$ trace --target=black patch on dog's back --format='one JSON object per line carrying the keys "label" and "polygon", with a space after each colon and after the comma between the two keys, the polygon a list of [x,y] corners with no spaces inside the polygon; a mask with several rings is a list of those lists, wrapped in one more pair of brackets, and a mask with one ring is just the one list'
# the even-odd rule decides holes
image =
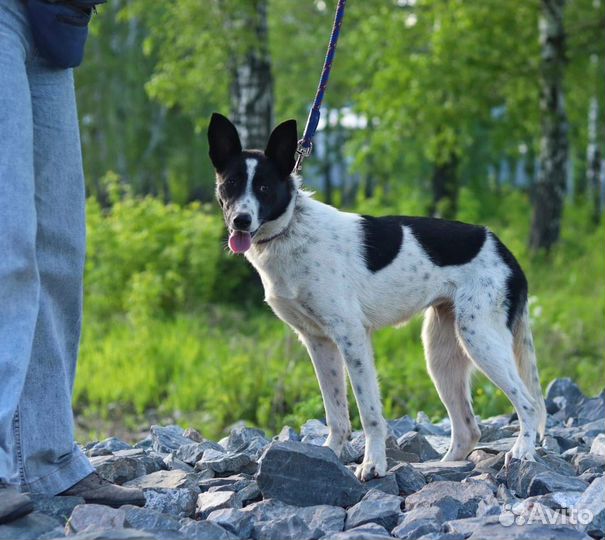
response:
{"label": "black patch on dog's back", "polygon": [[389,265],[397,255],[401,247],[403,238],[403,231],[399,217],[382,217],[378,218],[364,215],[361,222],[363,230],[364,253],[366,265],[370,271],[375,272]]}
{"label": "black patch on dog's back", "polygon": [[484,244],[486,236],[486,228],[459,222],[434,218],[401,216],[373,217],[363,215],[362,220],[362,225],[364,237],[364,253],[367,267],[370,271],[375,272],[389,265],[399,253],[403,239],[403,231],[402,226],[408,226],[433,263],[438,266],[461,265],[472,261]]}
{"label": "black patch on dog's back", "polygon": [[410,227],[414,235],[435,265],[439,266],[462,265],[468,263],[473,260],[483,246],[486,236],[486,229],[480,226],[472,225],[456,221],[452,221],[435,218],[401,216],[401,224]]}
{"label": "black patch on dog's back", "polygon": [[507,320],[507,327],[512,331],[514,322],[520,314],[524,307],[527,301],[528,287],[527,280],[518,262],[505,245],[501,242],[497,236],[490,232],[490,234],[495,244],[496,250],[498,254],[511,271],[506,282]]}

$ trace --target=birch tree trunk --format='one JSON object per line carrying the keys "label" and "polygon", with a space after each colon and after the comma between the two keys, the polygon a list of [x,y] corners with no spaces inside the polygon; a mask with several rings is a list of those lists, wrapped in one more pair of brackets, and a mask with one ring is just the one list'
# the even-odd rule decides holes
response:
{"label": "birch tree trunk", "polygon": [[539,24],[541,51],[540,92],[541,129],[542,133],[540,144],[539,169],[534,187],[532,223],[530,237],[530,248],[535,251],[541,249],[549,249],[559,240],[566,184],[568,152],[568,125],[565,105],[563,84],[566,59],[566,46],[564,24],[564,14],[565,0],[541,0],[542,12]]}
{"label": "birch tree trunk", "polygon": [[447,219],[451,219],[455,218],[457,212],[459,188],[458,173],[458,157],[451,153],[445,162],[435,164],[432,177],[432,202],[429,208],[431,215]]}
{"label": "birch tree trunk", "polygon": [[232,118],[239,131],[242,143],[245,148],[265,148],[273,123],[273,81],[268,43],[268,25],[267,16],[268,0],[255,0],[253,9],[245,13],[244,27],[252,29],[251,37],[243,51],[236,53],[232,61],[232,82],[230,90],[231,112]]}

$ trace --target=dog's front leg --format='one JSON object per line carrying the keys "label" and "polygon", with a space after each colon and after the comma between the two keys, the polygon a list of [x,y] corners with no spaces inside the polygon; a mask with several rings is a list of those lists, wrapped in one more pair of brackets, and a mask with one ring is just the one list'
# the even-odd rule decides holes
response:
{"label": "dog's front leg", "polygon": [[387,426],[382,414],[382,409],[378,381],[374,363],[372,344],[369,332],[362,325],[347,325],[336,332],[335,339],[339,349],[344,358],[358,406],[366,441],[364,460],[355,473],[360,480],[367,480],[379,476],[385,476],[387,467],[385,443],[387,431]]}
{"label": "dog's front leg", "polygon": [[339,457],[343,446],[349,437],[351,430],[347,401],[346,377],[343,359],[335,343],[330,339],[326,337],[309,336],[301,335],[301,339],[305,345],[312,360],[322,394],[329,434],[324,446],[330,447]]}

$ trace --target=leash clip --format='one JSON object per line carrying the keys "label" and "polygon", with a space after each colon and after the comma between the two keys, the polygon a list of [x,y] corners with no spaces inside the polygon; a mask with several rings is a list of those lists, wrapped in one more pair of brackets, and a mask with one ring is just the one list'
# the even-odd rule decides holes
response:
{"label": "leash clip", "polygon": [[304,146],[304,138],[298,141],[296,152],[295,171],[297,174],[301,173],[303,160],[311,155],[313,146],[312,142],[309,141],[308,146]]}

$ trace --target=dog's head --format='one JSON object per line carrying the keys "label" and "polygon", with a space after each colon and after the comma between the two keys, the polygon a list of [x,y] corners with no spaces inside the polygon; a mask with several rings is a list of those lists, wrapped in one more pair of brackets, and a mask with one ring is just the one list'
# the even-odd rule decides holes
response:
{"label": "dog's head", "polygon": [[271,134],[265,151],[243,149],[235,126],[224,116],[214,112],[208,128],[209,154],[216,171],[216,196],[223,211],[225,222],[229,231],[229,246],[234,253],[243,253],[249,249],[254,236],[263,225],[280,217],[287,209],[294,191],[291,176],[295,163],[295,154],[297,143],[296,120],[289,120],[277,126]]}

